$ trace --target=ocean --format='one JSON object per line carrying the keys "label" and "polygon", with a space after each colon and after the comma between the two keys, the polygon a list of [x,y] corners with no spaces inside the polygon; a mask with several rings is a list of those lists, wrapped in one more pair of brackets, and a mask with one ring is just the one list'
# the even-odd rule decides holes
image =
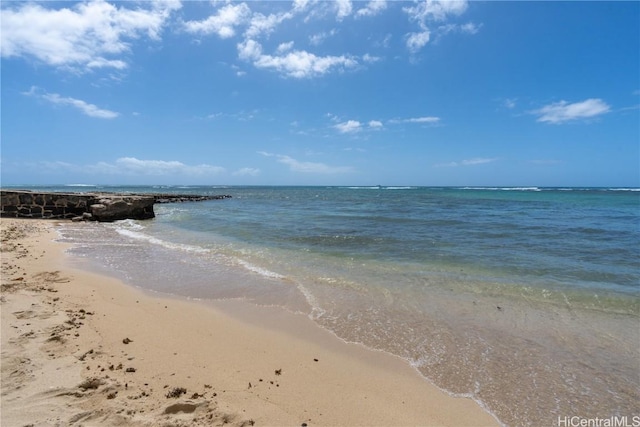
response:
{"label": "ocean", "polygon": [[157,205],[155,220],[109,223],[65,223],[61,228],[61,240],[71,243],[70,255],[105,273],[147,290],[203,300],[239,299],[253,304],[274,306],[304,314],[345,341],[357,343],[402,357],[430,382],[453,395],[470,396],[508,426],[555,426],[568,416],[585,419],[640,416],[640,190],[636,188],[536,188],[326,187],[148,187],[36,187],[40,190],[152,192],[231,195],[232,199]]}

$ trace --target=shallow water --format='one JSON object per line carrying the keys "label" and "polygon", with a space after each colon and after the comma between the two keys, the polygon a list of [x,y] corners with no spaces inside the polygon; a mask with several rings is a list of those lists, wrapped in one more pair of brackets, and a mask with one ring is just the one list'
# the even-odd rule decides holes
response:
{"label": "shallow water", "polygon": [[113,188],[108,190],[153,191],[206,194],[231,194],[233,199],[181,204],[156,205],[155,221],[123,221],[112,224],[64,224],[62,237],[73,244],[72,254],[92,260],[94,267],[146,289],[205,299],[239,298],[259,304],[274,305],[305,314],[346,341],[356,342],[401,356],[435,384],[451,393],[472,396],[507,425],[558,425],[558,417],[602,418],[639,415],[640,385],[640,193],[636,189],[444,188],[393,187],[235,187],[223,188],[199,187],[191,188]]}

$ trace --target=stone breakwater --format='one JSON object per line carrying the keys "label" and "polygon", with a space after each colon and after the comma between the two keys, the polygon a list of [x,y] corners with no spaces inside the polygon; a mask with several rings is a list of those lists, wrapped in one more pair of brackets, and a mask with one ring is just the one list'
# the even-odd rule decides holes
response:
{"label": "stone breakwater", "polygon": [[154,194],[85,193],[35,192],[24,190],[0,190],[0,217],[22,218],[65,219],[107,222],[125,219],[150,219],[156,217],[152,206],[156,203],[169,203],[225,199],[232,197],[228,195],[203,196],[199,195]]}

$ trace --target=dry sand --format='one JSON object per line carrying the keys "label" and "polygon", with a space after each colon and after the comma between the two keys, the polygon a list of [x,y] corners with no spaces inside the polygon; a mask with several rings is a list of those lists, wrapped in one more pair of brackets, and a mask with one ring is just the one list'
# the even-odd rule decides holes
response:
{"label": "dry sand", "polygon": [[442,426],[497,426],[496,420],[471,399],[450,397],[425,381],[408,364],[393,356],[345,343],[312,324],[306,317],[271,309],[251,308],[238,302],[222,302],[223,310],[204,304],[145,293],[114,279],[72,268],[62,243],[56,243],[55,221],[2,219],[1,370],[1,426],[207,426],[211,425],[258,426],[357,426]]}

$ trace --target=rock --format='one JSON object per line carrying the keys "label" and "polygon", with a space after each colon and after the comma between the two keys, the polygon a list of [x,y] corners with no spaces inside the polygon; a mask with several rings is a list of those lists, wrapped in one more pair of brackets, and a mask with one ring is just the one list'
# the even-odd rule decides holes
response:
{"label": "rock", "polygon": [[96,389],[100,386],[106,383],[105,382],[104,380],[99,378],[90,378],[85,380],[77,386],[79,388],[85,391],[89,389]]}
{"label": "rock", "polygon": [[167,398],[179,398],[181,395],[186,393],[187,391],[185,388],[181,387],[174,387],[173,389],[169,391],[166,395]]}
{"label": "rock", "polygon": [[110,222],[125,219],[149,219],[155,216],[153,210],[154,198],[151,196],[111,196],[99,199],[99,203],[90,205],[91,215],[97,220],[103,222]]}
{"label": "rock", "polygon": [[50,192],[36,193],[26,190],[0,190],[0,217],[15,217],[57,219],[66,218],[76,221],[97,221],[110,222],[125,219],[134,219],[139,220],[155,218],[153,207],[154,203],[164,203],[187,202],[224,199],[232,197],[228,195],[217,195],[205,196],[201,195],[153,194],[92,193],[66,193]]}

